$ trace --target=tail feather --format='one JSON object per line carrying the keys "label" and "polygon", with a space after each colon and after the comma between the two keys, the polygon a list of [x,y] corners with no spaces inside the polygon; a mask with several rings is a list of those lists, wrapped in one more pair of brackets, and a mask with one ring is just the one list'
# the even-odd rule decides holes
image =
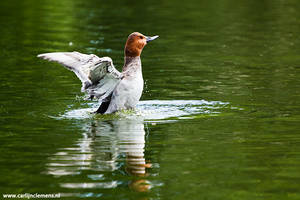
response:
{"label": "tail feather", "polygon": [[106,101],[108,102],[102,102],[98,109],[97,109],[96,113],[103,114],[107,111],[108,107],[109,107],[110,101]]}

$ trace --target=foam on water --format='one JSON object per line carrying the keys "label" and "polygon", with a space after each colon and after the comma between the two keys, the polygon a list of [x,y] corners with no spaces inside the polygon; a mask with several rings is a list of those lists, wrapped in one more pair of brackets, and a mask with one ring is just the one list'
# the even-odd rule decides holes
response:
{"label": "foam on water", "polygon": [[[129,112],[124,112],[118,113],[117,117],[125,117],[129,118],[136,117],[140,117],[147,121],[171,120],[186,119],[194,118],[200,114],[217,114],[221,112],[220,109],[226,107],[230,104],[226,102],[215,101],[197,100],[150,100],[146,101],[140,101],[135,111]],[[94,112],[99,104],[97,103],[88,103],[89,108],[74,109],[68,110],[63,114],[57,118],[82,119],[92,118],[96,116],[93,112]]]}

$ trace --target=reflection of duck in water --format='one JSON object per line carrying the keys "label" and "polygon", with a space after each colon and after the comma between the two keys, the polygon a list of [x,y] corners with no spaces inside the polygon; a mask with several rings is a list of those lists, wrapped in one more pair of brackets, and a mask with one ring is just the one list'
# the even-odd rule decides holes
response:
{"label": "reflection of duck in water", "polygon": [[137,177],[144,177],[147,176],[146,169],[151,167],[151,163],[146,163],[144,155],[145,141],[145,131],[143,122],[135,123],[138,121],[132,120],[124,120],[122,121],[117,121],[116,130],[118,134],[120,141],[123,141],[123,144],[120,144],[120,150],[126,153],[126,164],[125,169],[128,174],[136,177],[136,178],[129,183],[130,188],[137,191],[141,192],[145,192],[149,190],[151,186],[149,182],[145,179],[141,179]]}
{"label": "reflection of duck in water", "polygon": [[151,167],[151,164],[147,164],[144,157],[145,141],[145,132],[143,120],[120,119],[120,120],[111,121],[107,122],[103,121],[93,121],[92,124],[85,128],[86,132],[84,138],[80,139],[76,145],[78,147],[69,148],[69,147],[61,149],[61,151],[52,156],[48,165],[47,173],[57,176],[73,175],[80,174],[82,170],[92,171],[88,176],[91,180],[84,181],[84,183],[62,183],[62,187],[71,188],[91,188],[95,187],[100,188],[113,188],[118,186],[118,180],[111,180],[111,177],[106,177],[110,181],[106,181],[105,173],[110,172],[116,172],[122,169],[121,166],[123,156],[125,156],[125,170],[129,175],[133,176],[131,181],[129,183],[129,187],[134,190],[142,192],[150,190],[150,183],[145,179],[146,173],[146,168]]}
{"label": "reflection of duck in water", "polygon": [[82,82],[82,90],[88,93],[91,99],[95,97],[98,98],[101,103],[100,107],[95,111],[98,113],[112,113],[124,109],[134,109],[142,94],[143,88],[143,81],[140,55],[145,45],[149,42],[159,37],[158,36],[148,37],[138,32],[134,32],[128,37],[124,51],[125,55],[125,60],[122,73],[115,69],[111,58],[107,57],[100,58],[93,54],[89,55],[76,52],[68,52],[48,53],[37,55],[40,57],[51,61],[55,61],[63,65],[68,69],[74,72]]}
{"label": "reflection of duck in water", "polygon": [[[137,120],[131,120],[127,119],[125,120],[121,120],[113,121],[111,125],[111,130],[113,130],[116,137],[114,140],[116,146],[112,148],[116,148],[120,151],[117,153],[125,153],[126,157],[126,162],[125,169],[128,174],[137,177],[129,183],[130,188],[140,192],[144,192],[150,190],[150,184],[147,180],[138,178],[139,177],[144,177],[147,175],[146,168],[150,168],[152,164],[146,163],[144,155],[145,143],[145,132],[144,125],[143,121]],[[97,126],[95,123],[92,129],[91,129],[94,133],[96,137],[102,135],[104,131],[97,130]],[[100,122],[99,125],[103,126],[103,122]]]}

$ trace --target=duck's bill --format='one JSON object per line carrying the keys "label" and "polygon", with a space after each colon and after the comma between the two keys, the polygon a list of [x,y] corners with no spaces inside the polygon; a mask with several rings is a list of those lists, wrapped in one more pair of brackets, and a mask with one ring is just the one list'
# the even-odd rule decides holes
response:
{"label": "duck's bill", "polygon": [[157,35],[155,36],[151,36],[153,37],[146,36],[146,39],[147,43],[156,39],[160,36]]}

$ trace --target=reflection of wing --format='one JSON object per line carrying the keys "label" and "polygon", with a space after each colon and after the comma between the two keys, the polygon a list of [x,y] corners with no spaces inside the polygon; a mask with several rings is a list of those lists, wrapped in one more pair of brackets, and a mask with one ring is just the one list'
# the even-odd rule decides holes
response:
{"label": "reflection of wing", "polygon": [[108,97],[112,92],[121,79],[121,73],[117,70],[115,68],[112,61],[110,57],[104,57],[100,58],[97,56],[92,54],[90,55],[84,54],[77,52],[57,52],[55,53],[51,53],[39,54],[38,57],[51,61],[57,62],[63,65],[68,69],[74,72],[81,81],[82,85],[81,91],[86,92],[92,97],[96,97],[102,100]]}

